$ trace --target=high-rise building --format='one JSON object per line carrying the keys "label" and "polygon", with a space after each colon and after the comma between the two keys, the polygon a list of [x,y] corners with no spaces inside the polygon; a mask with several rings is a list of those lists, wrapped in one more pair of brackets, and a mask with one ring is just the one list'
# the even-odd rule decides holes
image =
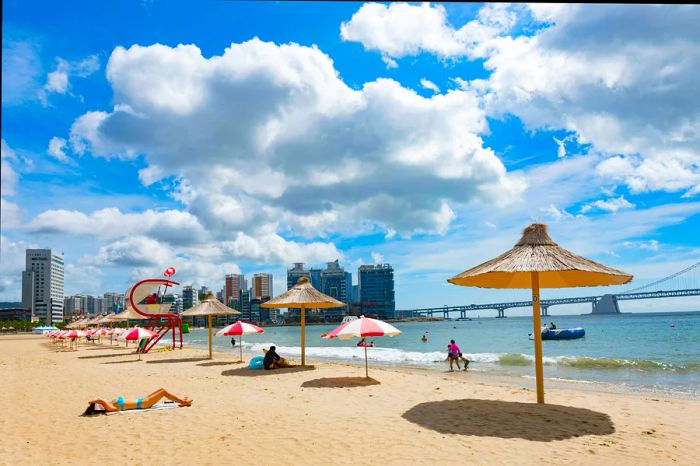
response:
{"label": "high-rise building", "polygon": [[339,264],[338,260],[327,263],[327,268],[321,271],[321,286],[319,290],[325,294],[345,303],[349,303],[352,287],[352,277],[350,273],[345,271]]}
{"label": "high-rise building", "polygon": [[26,249],[25,270],[22,274],[22,307],[32,312],[32,319],[42,320],[48,323],[63,321],[64,299],[64,254],[55,252],[50,249]]}
{"label": "high-rise building", "polygon": [[252,297],[256,299],[268,298],[272,296],[273,284],[273,275],[268,273],[257,273],[253,275],[252,292]]}
{"label": "high-rise building", "polygon": [[292,268],[287,270],[287,290],[291,289],[298,281],[300,277],[305,277],[309,278],[309,272],[304,267],[304,262],[296,262]]}
{"label": "high-rise building", "polygon": [[199,289],[198,296],[198,297],[200,301],[206,299],[206,297],[209,291],[211,291],[207,288],[209,287],[203,286]]}
{"label": "high-rise building", "polygon": [[187,310],[199,303],[198,297],[198,293],[196,289],[192,286],[184,286],[182,292],[182,306],[183,310]]}
{"label": "high-rise building", "polygon": [[240,320],[252,322],[254,317],[259,320],[259,312],[257,316],[253,316],[251,310],[250,290],[240,290],[238,303],[239,307],[238,309],[241,313],[239,316]]}
{"label": "high-rise building", "polygon": [[225,276],[224,297],[223,303],[227,305],[232,298],[237,298],[241,290],[247,290],[247,285],[243,274],[228,274]]}
{"label": "high-rise building", "polygon": [[85,313],[90,316],[94,316],[103,312],[103,297],[96,297],[91,295],[81,296],[81,305]]}
{"label": "high-rise building", "polygon": [[358,281],[359,299],[362,313],[369,315],[375,315],[380,318],[387,319],[395,318],[395,307],[394,278],[393,267],[389,264],[379,264],[377,265],[361,265],[358,270]]}
{"label": "high-rise building", "polygon": [[309,271],[309,277],[312,285],[315,289],[319,290],[323,290],[323,281],[322,274],[323,270],[319,268],[310,268]]}
{"label": "high-rise building", "polygon": [[84,311],[81,305],[81,300],[82,296],[78,294],[78,295],[69,296],[64,298],[64,316],[66,320],[79,315],[83,315]]}
{"label": "high-rise building", "polygon": [[103,294],[102,312],[107,313],[111,313],[118,312],[121,308],[120,303],[121,299],[121,295],[115,292],[107,292]]}

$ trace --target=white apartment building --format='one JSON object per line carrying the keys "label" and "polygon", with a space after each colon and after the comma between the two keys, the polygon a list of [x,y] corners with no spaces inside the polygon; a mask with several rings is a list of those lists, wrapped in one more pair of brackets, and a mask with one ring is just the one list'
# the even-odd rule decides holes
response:
{"label": "white apartment building", "polygon": [[26,249],[26,268],[22,275],[22,304],[23,308],[30,310],[33,320],[42,320],[48,323],[63,322],[64,298],[64,258],[62,253],[55,252],[50,249]]}

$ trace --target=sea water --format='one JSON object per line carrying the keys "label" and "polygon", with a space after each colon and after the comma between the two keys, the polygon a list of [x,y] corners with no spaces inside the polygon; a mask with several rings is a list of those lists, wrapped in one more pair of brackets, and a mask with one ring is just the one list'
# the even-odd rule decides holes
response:
{"label": "sea water", "polygon": [[[542,323],[554,321],[559,329],[583,327],[587,334],[581,340],[543,341],[545,378],[609,384],[619,387],[657,391],[700,398],[700,312],[683,313],[636,313],[600,316],[592,315],[544,317]],[[498,375],[530,378],[534,376],[533,341],[528,338],[532,330],[532,317],[509,317],[505,318],[474,318],[470,321],[403,322],[392,324],[402,331],[400,336],[367,338],[377,346],[367,350],[370,364],[418,365],[446,371],[447,345],[453,338],[472,362],[468,369]],[[357,340],[323,340],[320,335],[333,329],[336,325],[308,325],[306,329],[306,355],[309,360],[330,360],[364,363],[364,349],[356,347]],[[262,354],[262,349],[274,344],[281,355],[298,359],[300,355],[300,327],[296,326],[265,327],[265,334],[243,336],[243,351]],[[196,329],[184,337],[186,344],[202,348],[207,346],[207,331]],[[239,351],[238,347],[232,348],[229,337],[214,337],[214,350]],[[420,341],[425,333],[429,341]]]}

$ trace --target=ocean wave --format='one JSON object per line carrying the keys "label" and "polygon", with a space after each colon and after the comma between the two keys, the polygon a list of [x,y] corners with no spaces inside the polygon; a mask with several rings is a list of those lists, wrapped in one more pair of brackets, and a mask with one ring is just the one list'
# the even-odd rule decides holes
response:
{"label": "ocean wave", "polygon": [[[670,371],[678,373],[700,372],[700,361],[690,361],[683,364],[674,364],[644,359],[624,359],[583,356],[545,356],[543,360],[544,365],[578,369],[587,369],[613,371],[618,370],[659,371]],[[394,348],[375,347],[368,348],[367,357],[370,362],[389,364],[432,365],[444,363],[447,355],[442,351],[426,352],[402,350]],[[465,353],[476,369],[485,368],[528,366],[534,364],[534,358],[531,354],[515,353]],[[351,346],[339,346],[317,347],[306,347],[306,356],[310,358],[339,361],[364,361],[364,348]],[[242,345],[244,351],[262,354],[262,350],[274,345],[277,347],[277,352],[285,356],[299,359],[302,349],[298,346],[279,346],[273,342],[243,341]],[[206,338],[202,339],[197,338],[189,341],[193,346],[204,347],[208,344]]]}

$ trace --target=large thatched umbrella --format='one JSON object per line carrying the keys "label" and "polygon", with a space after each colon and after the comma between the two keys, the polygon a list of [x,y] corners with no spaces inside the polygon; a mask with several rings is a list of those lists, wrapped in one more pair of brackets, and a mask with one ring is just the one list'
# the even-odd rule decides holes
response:
{"label": "large thatched umbrella", "polygon": [[557,245],[548,235],[546,225],[535,223],[524,229],[522,238],[512,249],[497,257],[452,277],[447,281],[458,285],[491,288],[531,288],[533,305],[533,333],[535,345],[535,356],[538,403],[544,403],[540,307],[540,288],[554,288],[624,284],[632,280],[632,275],[579,256]]}
{"label": "large thatched umbrella", "polygon": [[301,308],[301,313],[300,317],[301,323],[301,365],[305,366],[305,308],[329,308],[346,306],[345,304],[337,300],[318,291],[312,286],[307,277],[301,277],[295,285],[287,291],[264,303],[260,306],[270,308]]}
{"label": "large thatched umbrella", "polygon": [[208,316],[209,357],[209,359],[212,359],[212,316],[217,315],[230,315],[241,314],[240,312],[228,307],[215,298],[212,292],[209,292],[204,300],[179,315],[184,316],[189,316],[193,317],[198,316]]}

